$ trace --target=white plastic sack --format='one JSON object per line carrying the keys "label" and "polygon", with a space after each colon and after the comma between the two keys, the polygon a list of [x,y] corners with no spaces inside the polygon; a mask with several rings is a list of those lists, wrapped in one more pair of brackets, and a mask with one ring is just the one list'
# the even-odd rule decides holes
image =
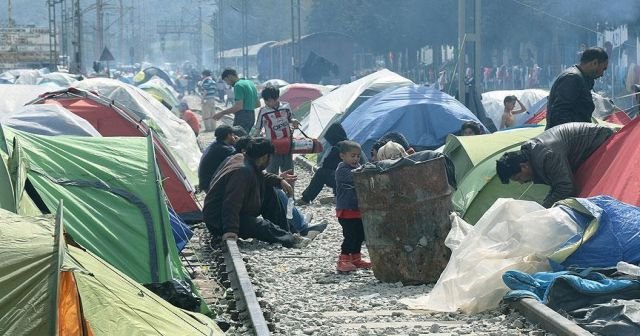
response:
{"label": "white plastic sack", "polygon": [[445,244],[452,252],[456,250],[460,245],[464,239],[473,228],[473,226],[469,224],[457,215],[454,211],[450,216],[451,227],[450,231],[445,239]]}
{"label": "white plastic sack", "polygon": [[432,291],[425,296],[415,299],[405,299],[401,301],[412,309],[423,309],[447,312],[461,311],[469,314],[479,312],[497,307],[502,298],[508,291],[502,280],[502,276],[508,269],[531,273],[550,270],[546,259],[569,239],[578,233],[579,227],[568,215],[558,208],[546,209],[535,202],[509,199],[498,199],[467,235],[453,252],[449,262]]}

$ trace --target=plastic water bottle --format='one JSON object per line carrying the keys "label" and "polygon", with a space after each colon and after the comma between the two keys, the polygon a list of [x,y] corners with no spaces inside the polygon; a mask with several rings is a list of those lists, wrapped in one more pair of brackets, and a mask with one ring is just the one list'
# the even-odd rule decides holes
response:
{"label": "plastic water bottle", "polygon": [[293,219],[293,214],[294,202],[293,198],[289,197],[288,200],[287,207],[286,218],[289,220]]}

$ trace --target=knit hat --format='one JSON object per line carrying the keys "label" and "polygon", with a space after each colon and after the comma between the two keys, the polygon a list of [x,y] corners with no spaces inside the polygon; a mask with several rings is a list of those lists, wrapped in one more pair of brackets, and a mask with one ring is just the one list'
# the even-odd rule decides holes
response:
{"label": "knit hat", "polygon": [[389,141],[383,146],[378,150],[377,155],[378,160],[383,160],[398,159],[407,156],[405,149],[399,144],[393,141]]}

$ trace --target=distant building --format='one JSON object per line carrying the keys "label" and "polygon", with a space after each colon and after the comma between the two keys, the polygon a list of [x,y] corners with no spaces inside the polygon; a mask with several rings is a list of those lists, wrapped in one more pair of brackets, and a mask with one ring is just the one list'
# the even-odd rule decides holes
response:
{"label": "distant building", "polygon": [[49,32],[47,28],[42,28],[29,25],[30,26],[0,26],[0,70],[4,70],[20,68],[39,68],[48,66],[49,62]]}

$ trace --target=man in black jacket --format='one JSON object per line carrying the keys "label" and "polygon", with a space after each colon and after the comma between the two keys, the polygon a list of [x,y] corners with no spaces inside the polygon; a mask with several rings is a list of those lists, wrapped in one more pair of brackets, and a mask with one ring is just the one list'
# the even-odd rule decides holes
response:
{"label": "man in black jacket", "polygon": [[[213,235],[223,237],[221,239],[254,238],[271,243],[280,243],[286,247],[302,247],[307,245],[310,240],[291,233],[288,224],[284,210],[276,197],[263,198],[267,188],[281,188],[290,195],[293,191],[292,187],[284,180],[278,176],[263,171],[267,166],[274,151],[274,146],[265,138],[255,138],[250,141],[245,154],[236,154],[230,157],[217,172],[211,183],[211,187],[205,198],[203,210],[204,219],[207,227]],[[265,200],[272,204],[264,204]]]}
{"label": "man in black jacket", "polygon": [[568,123],[553,128],[544,132],[540,135],[524,143],[519,151],[505,153],[496,163],[496,172],[503,184],[508,184],[510,179],[521,183],[530,182],[549,185],[551,189],[541,205],[547,208],[551,207],[557,201],[576,196],[578,192],[573,174],[590,155],[613,134],[612,130],[604,126],[587,123]]}
{"label": "man in black jacket", "polygon": [[594,80],[600,78],[607,69],[608,65],[608,56],[605,50],[601,48],[589,48],[583,52],[580,60],[580,64],[568,68],[562,73],[558,77],[552,86],[548,99],[548,109],[546,130],[561,124],[572,122],[591,122],[591,117],[595,107],[592,98],[591,91],[594,85]]}
{"label": "man in black jacket", "polygon": [[240,131],[244,132],[241,128],[239,129],[226,125],[222,125],[217,127],[214,133],[216,141],[209,145],[204,151],[198,169],[199,185],[199,189],[206,192],[209,190],[210,182],[216,171],[224,160],[235,152],[234,146],[238,137]]}

